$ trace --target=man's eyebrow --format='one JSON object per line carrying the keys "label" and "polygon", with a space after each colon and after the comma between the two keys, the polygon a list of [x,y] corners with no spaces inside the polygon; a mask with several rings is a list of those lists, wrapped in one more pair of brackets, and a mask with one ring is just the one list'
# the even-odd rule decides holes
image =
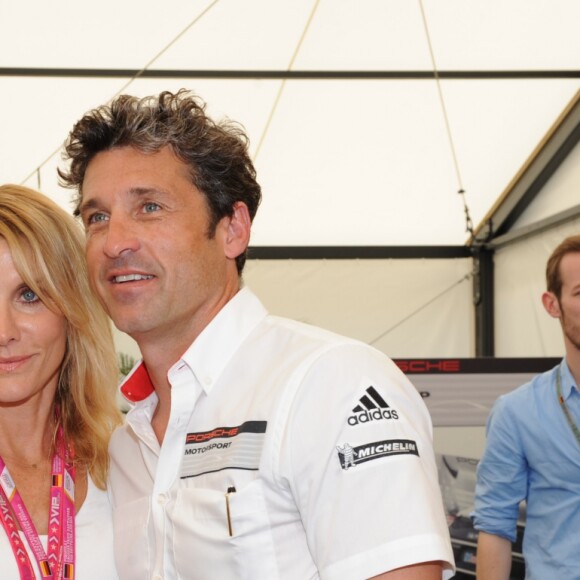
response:
{"label": "man's eyebrow", "polygon": [[163,196],[169,193],[164,190],[154,187],[133,187],[128,190],[128,193],[136,197],[154,194]]}
{"label": "man's eyebrow", "polygon": [[84,213],[89,210],[98,208],[100,204],[99,203],[95,198],[89,200],[83,201],[80,205],[78,209],[78,215],[82,215]]}
{"label": "man's eyebrow", "polygon": [[[127,190],[127,193],[136,198],[143,196],[154,194],[160,197],[164,197],[168,195],[168,192],[162,189],[151,187],[134,187]],[[97,197],[90,199],[82,202],[79,207],[79,216],[89,210],[102,208],[102,204]]]}

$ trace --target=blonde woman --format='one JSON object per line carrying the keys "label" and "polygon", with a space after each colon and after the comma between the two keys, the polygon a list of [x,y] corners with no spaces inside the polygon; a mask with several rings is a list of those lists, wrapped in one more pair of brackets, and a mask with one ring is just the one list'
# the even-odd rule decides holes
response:
{"label": "blonde woman", "polygon": [[14,185],[0,186],[0,525],[0,576],[3,580],[47,578],[51,579],[106,580],[117,578],[113,556],[111,513],[105,488],[108,468],[108,442],[112,431],[121,419],[115,400],[117,366],[108,319],[89,289],[84,262],[82,233],[73,218],[46,197],[32,190]]}

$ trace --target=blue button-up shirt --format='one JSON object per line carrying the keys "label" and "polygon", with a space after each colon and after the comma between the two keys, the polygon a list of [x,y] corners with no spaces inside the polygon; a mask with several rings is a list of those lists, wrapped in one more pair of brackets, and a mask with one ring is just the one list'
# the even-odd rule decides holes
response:
{"label": "blue button-up shirt", "polygon": [[526,564],[526,580],[543,580],[559,578],[569,580],[580,579],[580,445],[565,417],[556,394],[556,375],[561,371],[562,389],[565,402],[576,424],[580,425],[580,394],[564,359],[560,365],[536,377],[530,382],[497,400],[488,419],[486,448],[478,468],[474,520],[476,529],[515,541],[520,501],[527,500],[527,512],[523,551]]}

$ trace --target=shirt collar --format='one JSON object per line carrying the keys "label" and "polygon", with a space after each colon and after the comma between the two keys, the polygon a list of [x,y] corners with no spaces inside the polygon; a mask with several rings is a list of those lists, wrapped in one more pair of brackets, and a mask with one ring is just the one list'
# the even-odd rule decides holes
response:
{"label": "shirt collar", "polygon": [[561,378],[562,394],[566,400],[570,396],[573,390],[579,390],[570,371],[567,362],[564,357],[560,366]]}
{"label": "shirt collar", "polygon": [[141,359],[136,364],[122,382],[120,388],[121,393],[129,402],[134,403],[146,399],[154,391],[153,386],[145,365]]}
{"label": "shirt collar", "polygon": [[[194,374],[205,392],[209,393],[229,361],[243,341],[250,333],[267,315],[267,311],[257,297],[247,288],[242,288],[220,311],[196,339],[182,356],[172,367],[169,372],[179,366],[187,365]],[[153,393],[154,389],[144,362],[139,361],[120,386],[122,395],[133,403],[144,400]]]}

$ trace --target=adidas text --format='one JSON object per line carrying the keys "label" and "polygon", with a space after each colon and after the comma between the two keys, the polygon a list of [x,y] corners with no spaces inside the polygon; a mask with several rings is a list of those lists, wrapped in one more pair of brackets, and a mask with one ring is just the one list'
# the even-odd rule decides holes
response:
{"label": "adidas text", "polygon": [[347,419],[348,424],[352,426],[377,420],[396,420],[399,418],[396,410],[388,409],[375,409],[371,411],[364,410],[354,415],[352,415]]}

